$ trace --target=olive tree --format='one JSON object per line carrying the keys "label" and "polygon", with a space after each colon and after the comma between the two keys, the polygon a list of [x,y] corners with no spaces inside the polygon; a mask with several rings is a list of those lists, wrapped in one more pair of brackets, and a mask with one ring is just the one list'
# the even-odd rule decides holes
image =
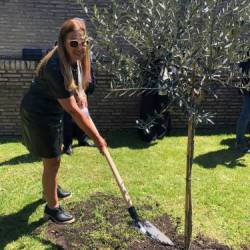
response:
{"label": "olive tree", "polygon": [[[146,92],[160,91],[170,99],[170,104],[161,111],[163,112],[175,105],[181,108],[187,117],[188,125],[187,159],[186,172],[185,228],[185,248],[190,249],[192,233],[192,211],[191,178],[194,149],[194,137],[197,124],[203,122],[212,122],[210,113],[203,110],[202,104],[208,92],[216,97],[216,86],[221,84],[225,86],[235,86],[235,82],[240,82],[238,63],[243,60],[249,50],[249,24],[250,9],[248,0],[120,0],[102,1],[102,6],[97,4],[90,7],[90,1],[78,0],[91,22],[93,30],[92,49],[97,56],[97,62],[112,76],[111,85],[111,92],[121,95],[139,95]],[[146,127],[151,123],[138,125]],[[156,69],[160,66],[160,71]]]}

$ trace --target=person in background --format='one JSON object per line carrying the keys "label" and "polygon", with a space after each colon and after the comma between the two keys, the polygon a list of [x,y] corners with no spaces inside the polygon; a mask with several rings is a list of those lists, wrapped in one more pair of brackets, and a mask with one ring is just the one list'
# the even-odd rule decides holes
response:
{"label": "person in background", "polygon": [[[140,120],[145,124],[150,124],[150,126],[142,127],[138,128],[137,131],[142,140],[147,142],[151,142],[157,139],[161,139],[165,136],[169,136],[171,129],[171,116],[169,111],[165,110],[168,107],[169,101],[167,94],[162,91],[158,90],[153,92],[146,92],[142,94],[140,105]],[[145,83],[152,82],[154,83],[153,88],[160,87],[154,84],[161,80],[165,80],[166,76],[166,62],[160,59],[154,60],[154,53],[151,53],[152,58],[149,56],[146,60],[151,60],[150,63],[147,61],[141,62],[141,65],[146,68],[145,65],[149,64],[151,70],[144,75]]]}
{"label": "person in background", "polygon": [[[250,90],[249,88],[247,89],[241,89],[241,90],[243,101],[241,110],[240,115],[237,122],[236,133],[236,147],[240,152],[245,153],[250,153],[250,147],[249,143],[246,138],[245,135],[249,121],[250,121]],[[239,66],[242,72],[243,78],[242,77],[242,82],[243,86],[247,84],[249,84],[250,62],[250,58],[247,58],[249,59],[245,61],[240,63]],[[248,55],[249,57],[249,52]]]}
{"label": "person in background", "polygon": [[[60,224],[72,223],[75,219],[71,214],[67,212],[59,205],[58,198],[58,188],[57,177],[60,164],[61,147],[62,143],[63,115],[64,111],[68,112],[77,124],[94,142],[102,154],[106,147],[106,143],[89,118],[82,110],[87,104],[87,98],[85,92],[91,79],[90,66],[90,60],[86,27],[84,21],[80,19],[74,18],[65,21],[60,29],[58,39],[58,45],[53,48],[40,62],[37,67],[36,76],[31,85],[28,91],[23,97],[20,108],[21,123],[23,142],[29,151],[34,155],[42,158],[43,168],[42,182],[44,195],[46,202],[44,213],[44,218]],[[78,90],[73,71],[77,66],[82,69],[81,81],[83,86],[81,91]]]}
{"label": "person in background", "polygon": [[[85,132],[84,132],[79,128],[70,115],[66,112],[64,112],[63,125],[63,153],[70,155],[73,153],[72,145],[73,139],[75,136],[78,141],[78,146],[94,146],[88,142],[88,137]],[[96,80],[93,72],[92,65],[91,68],[91,79],[85,92],[87,96],[87,97],[93,93],[95,89],[96,84]],[[77,69],[73,69],[73,75],[74,73],[76,80],[78,76],[77,72]],[[90,60],[92,64],[92,54],[90,54]],[[78,84],[78,80],[77,83],[77,87],[79,87]]]}

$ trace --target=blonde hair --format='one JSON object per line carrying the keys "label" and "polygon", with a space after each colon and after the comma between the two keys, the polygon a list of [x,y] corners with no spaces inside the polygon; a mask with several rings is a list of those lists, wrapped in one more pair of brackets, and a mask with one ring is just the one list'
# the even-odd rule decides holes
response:
{"label": "blonde hair", "polygon": [[[80,30],[84,31],[86,37],[87,35],[86,26],[84,20],[79,18],[72,18],[74,19],[69,19],[65,21],[60,29],[57,45],[47,54],[45,55],[39,63],[36,70],[36,74],[39,75],[41,71],[46,65],[49,60],[54,54],[57,50],[61,62],[60,67],[64,80],[65,88],[69,90],[74,90],[78,88],[73,77],[71,64],[70,63],[70,59],[65,46],[67,34],[73,31]],[[82,78],[82,83],[82,87],[85,91],[87,89],[91,80],[91,71],[90,54],[90,50],[87,44],[86,52],[84,57],[81,62],[82,70],[83,71]]]}

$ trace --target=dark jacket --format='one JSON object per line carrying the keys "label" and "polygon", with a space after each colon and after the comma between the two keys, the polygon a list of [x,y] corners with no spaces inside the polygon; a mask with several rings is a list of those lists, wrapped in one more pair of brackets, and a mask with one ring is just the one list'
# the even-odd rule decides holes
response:
{"label": "dark jacket", "polygon": [[[250,62],[250,57],[248,60],[243,62],[239,63],[239,65],[242,75],[242,85],[244,86],[248,84],[249,84],[249,78]],[[250,90],[242,89],[241,88],[241,93],[244,95],[250,95]]]}

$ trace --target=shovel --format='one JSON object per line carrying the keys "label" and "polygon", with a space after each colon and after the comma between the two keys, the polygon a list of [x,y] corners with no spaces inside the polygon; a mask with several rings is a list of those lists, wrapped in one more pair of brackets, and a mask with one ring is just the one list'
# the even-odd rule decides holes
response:
{"label": "shovel", "polygon": [[152,239],[157,241],[161,243],[161,244],[173,246],[174,244],[168,237],[153,225],[153,224],[146,220],[140,220],[135,208],[133,205],[130,197],[122,179],[111,156],[107,148],[105,148],[104,153],[106,159],[112,171],[116,181],[120,189],[122,195],[127,205],[129,214],[133,220],[132,225],[136,228],[142,233],[148,236]]}
{"label": "shovel", "polygon": [[[130,197],[122,179],[112,158],[107,148],[105,148],[104,151],[104,155],[110,167],[124,199],[127,205],[129,214],[133,220],[132,225],[142,233],[148,236],[152,239],[157,241],[161,243],[161,244],[173,246],[174,244],[168,237],[153,225],[153,224],[146,220],[140,220],[135,208],[132,203],[132,201]],[[84,108],[82,111],[89,119],[95,129],[97,130],[96,126],[91,118],[89,113],[88,108]]]}

